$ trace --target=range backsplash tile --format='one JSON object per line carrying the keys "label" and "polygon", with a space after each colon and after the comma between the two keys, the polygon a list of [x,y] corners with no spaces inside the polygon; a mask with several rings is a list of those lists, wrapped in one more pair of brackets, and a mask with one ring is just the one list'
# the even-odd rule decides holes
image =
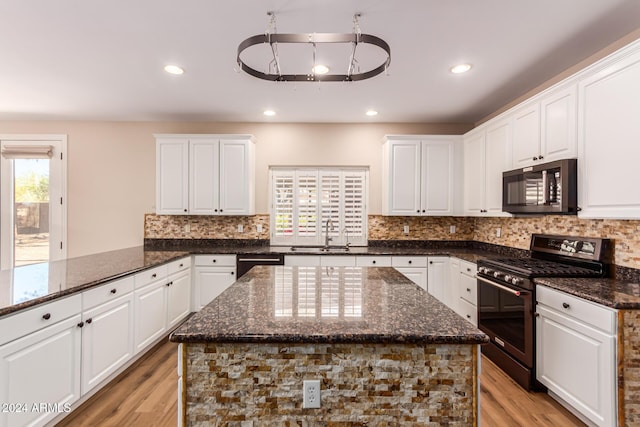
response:
{"label": "range backsplash tile", "polygon": [[[528,250],[532,233],[561,234],[614,239],[614,261],[616,265],[640,270],[640,220],[581,219],[575,216],[550,215],[530,217],[492,218],[455,217],[436,216],[432,217],[402,217],[375,215],[369,215],[369,241],[393,240],[398,241],[440,240],[453,241],[473,241]],[[171,216],[148,214],[145,217],[145,239],[269,239],[269,214],[261,214],[250,216]],[[242,224],[244,228],[242,233],[237,232],[238,224]],[[409,225],[409,234],[404,233],[404,225]],[[455,234],[450,233],[450,226],[456,226]],[[497,238],[496,231],[499,227],[502,236]],[[262,232],[257,232],[257,224],[262,225]],[[188,224],[191,231],[185,231]]]}

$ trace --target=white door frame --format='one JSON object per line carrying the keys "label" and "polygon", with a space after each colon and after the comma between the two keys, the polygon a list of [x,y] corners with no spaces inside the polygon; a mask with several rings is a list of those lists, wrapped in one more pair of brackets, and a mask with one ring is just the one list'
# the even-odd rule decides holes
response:
{"label": "white door frame", "polygon": [[[59,206],[58,214],[51,216],[50,248],[49,261],[66,259],[67,248],[67,135],[57,134],[0,134],[0,144],[11,143],[18,145],[41,145],[48,144],[54,146],[52,160],[59,161],[59,176],[50,176],[50,188],[54,189],[55,193],[50,195],[50,212],[54,212],[53,207]],[[3,220],[0,226],[0,268],[5,269],[13,267],[13,247],[11,243],[13,239],[6,239],[2,237],[13,233],[14,221],[12,212],[8,212],[11,202],[13,190],[4,184],[0,189],[0,206],[2,218],[9,218],[8,222]],[[11,182],[11,169],[9,161],[0,156],[0,182]]]}

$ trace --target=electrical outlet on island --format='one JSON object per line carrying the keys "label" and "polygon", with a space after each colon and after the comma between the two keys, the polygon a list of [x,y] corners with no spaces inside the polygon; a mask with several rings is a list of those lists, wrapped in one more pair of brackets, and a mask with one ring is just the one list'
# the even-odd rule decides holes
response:
{"label": "electrical outlet on island", "polygon": [[303,380],[303,408],[307,409],[316,409],[321,407],[321,397],[320,380]]}

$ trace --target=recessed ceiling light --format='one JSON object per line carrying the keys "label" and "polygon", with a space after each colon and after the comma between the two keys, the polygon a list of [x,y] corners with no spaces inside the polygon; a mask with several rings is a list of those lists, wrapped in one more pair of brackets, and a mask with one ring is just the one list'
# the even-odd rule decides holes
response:
{"label": "recessed ceiling light", "polygon": [[466,64],[459,64],[454,66],[450,68],[450,72],[456,74],[464,73],[468,71],[472,68],[472,64],[468,64],[464,63]]}
{"label": "recessed ceiling light", "polygon": [[372,117],[378,115],[378,112],[375,110],[369,109],[371,110],[366,111],[365,115]]}
{"label": "recessed ceiling light", "polygon": [[319,64],[320,65],[317,65],[312,68],[312,72],[315,74],[321,75],[326,74],[329,72],[329,68],[327,66]]}
{"label": "recessed ceiling light", "polygon": [[262,113],[266,116],[275,116],[276,114],[277,113],[273,110],[266,110]]}
{"label": "recessed ceiling light", "polygon": [[184,71],[181,67],[174,65],[166,65],[164,68],[165,71],[171,74],[178,75],[180,75],[184,73]]}

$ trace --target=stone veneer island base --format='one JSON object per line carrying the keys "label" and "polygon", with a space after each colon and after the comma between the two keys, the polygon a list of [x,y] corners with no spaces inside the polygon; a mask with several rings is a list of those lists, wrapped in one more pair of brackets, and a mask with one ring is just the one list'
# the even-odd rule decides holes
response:
{"label": "stone veneer island base", "polygon": [[[187,426],[443,426],[478,426],[478,386],[479,344],[488,341],[485,335],[392,268],[350,268],[256,267],[175,332],[170,339],[181,343],[181,423]],[[303,380],[321,380],[321,407],[316,409],[303,408]]]}

